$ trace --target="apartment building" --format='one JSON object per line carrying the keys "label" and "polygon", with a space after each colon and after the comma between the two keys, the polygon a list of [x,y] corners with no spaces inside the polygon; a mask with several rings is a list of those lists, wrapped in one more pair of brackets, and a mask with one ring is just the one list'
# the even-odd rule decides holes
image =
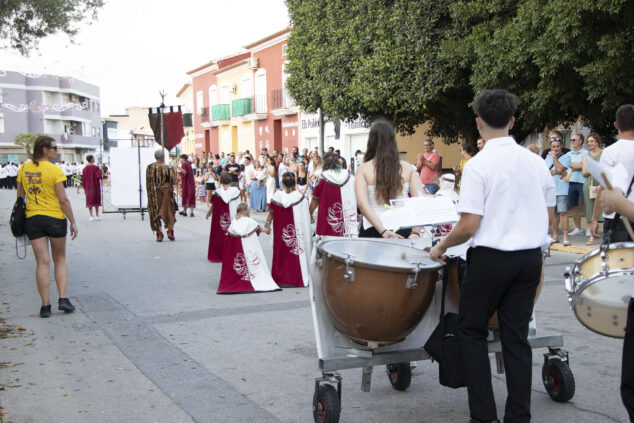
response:
{"label": "apartment building", "polygon": [[21,133],[45,133],[56,139],[58,147],[58,159],[70,162],[80,162],[87,153],[98,151],[102,135],[102,127],[100,113],[100,87],[73,78],[53,75],[40,75],[0,70],[0,163],[8,160],[21,161],[27,159],[24,150],[14,144],[16,136]]}

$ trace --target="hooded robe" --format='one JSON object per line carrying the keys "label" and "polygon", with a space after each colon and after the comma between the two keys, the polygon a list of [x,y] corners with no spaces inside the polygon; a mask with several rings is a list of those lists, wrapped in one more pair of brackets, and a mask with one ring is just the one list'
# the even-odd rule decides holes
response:
{"label": "hooded robe", "polygon": [[258,292],[267,292],[280,290],[271,276],[262,248],[258,239],[260,228],[255,220],[249,217],[242,217],[233,221],[229,227],[225,243],[221,275],[217,294],[224,294]]}
{"label": "hooded robe", "polygon": [[208,250],[208,260],[214,262],[222,262],[224,246],[227,237],[226,233],[230,226],[232,221],[235,216],[240,197],[240,192],[238,188],[230,187],[226,189],[221,186],[213,193],[211,198],[212,210],[212,217]]}
{"label": "hooded robe", "polygon": [[312,235],[311,231],[308,199],[297,191],[287,193],[283,191],[277,191],[273,197],[268,209],[273,212],[273,250],[272,277],[279,286],[302,287],[308,286],[310,279],[308,264],[310,260],[312,244]]}
{"label": "hooded robe", "polygon": [[356,198],[354,188],[354,177],[347,170],[327,170],[322,173],[319,181],[313,192],[313,197],[318,198],[319,203],[316,230],[316,234],[320,236],[333,236],[358,235],[357,208]]}

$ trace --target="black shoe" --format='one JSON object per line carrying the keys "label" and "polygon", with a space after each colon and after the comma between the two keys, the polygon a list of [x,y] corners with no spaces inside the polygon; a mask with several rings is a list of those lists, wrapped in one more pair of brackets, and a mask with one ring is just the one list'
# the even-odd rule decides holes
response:
{"label": "black shoe", "polygon": [[194,217],[194,215],[192,211],[190,214],[190,217]]}
{"label": "black shoe", "polygon": [[186,212],[179,212],[179,215],[183,216],[187,216]]}
{"label": "black shoe", "polygon": [[40,312],[40,317],[42,318],[46,318],[51,317],[51,304],[44,306],[41,307]]}
{"label": "black shoe", "polygon": [[63,311],[67,313],[71,313],[75,311],[75,307],[72,304],[68,298],[60,298],[59,301],[58,309]]}
{"label": "black shoe", "polygon": [[483,420],[471,419],[470,418],[469,423],[499,423],[501,422],[497,419],[493,420]]}

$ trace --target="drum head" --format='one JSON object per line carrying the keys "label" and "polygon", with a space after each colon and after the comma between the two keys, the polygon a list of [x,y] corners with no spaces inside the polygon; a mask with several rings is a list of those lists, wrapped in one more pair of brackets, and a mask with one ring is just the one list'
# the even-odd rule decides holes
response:
{"label": "drum head", "polygon": [[584,326],[602,335],[620,338],[624,338],[627,315],[627,309],[634,287],[634,279],[631,272],[614,272],[605,277],[599,277],[589,280],[580,286],[574,300],[574,310],[577,317]]}
{"label": "drum head", "polygon": [[326,241],[318,246],[319,251],[339,259],[342,261],[350,257],[354,264],[354,266],[361,265],[365,267],[380,268],[386,268],[410,272],[420,264],[420,270],[433,270],[441,268],[441,264],[431,260],[428,252],[378,239],[366,239],[359,238],[355,239],[339,239]]}

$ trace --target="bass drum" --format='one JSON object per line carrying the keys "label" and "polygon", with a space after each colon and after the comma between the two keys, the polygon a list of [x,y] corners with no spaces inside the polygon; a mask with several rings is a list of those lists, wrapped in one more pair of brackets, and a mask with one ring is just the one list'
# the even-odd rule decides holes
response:
{"label": "bass drum", "polygon": [[602,335],[618,338],[624,338],[627,315],[627,309],[629,301],[634,291],[634,242],[609,244],[605,253],[598,249],[584,256],[575,262],[572,272],[565,274],[565,282],[572,308],[578,320],[587,328]]}
{"label": "bass drum", "polygon": [[[459,305],[460,292],[459,281],[459,262],[453,261],[447,264],[444,270],[449,272],[448,277],[447,294],[447,298],[452,301],[457,305]],[[534,300],[534,304],[537,302],[543,286],[544,276],[544,260],[542,260],[542,269],[539,284],[536,291],[536,295]],[[499,320],[497,310],[490,318],[488,323],[489,327],[494,328],[499,327]]]}
{"label": "bass drum", "polygon": [[430,304],[435,291],[439,264],[431,260],[427,252],[379,239],[343,239],[326,240],[317,244],[317,264],[322,266],[322,286],[325,302],[337,330],[352,340],[374,347],[401,342],[419,324]]}

